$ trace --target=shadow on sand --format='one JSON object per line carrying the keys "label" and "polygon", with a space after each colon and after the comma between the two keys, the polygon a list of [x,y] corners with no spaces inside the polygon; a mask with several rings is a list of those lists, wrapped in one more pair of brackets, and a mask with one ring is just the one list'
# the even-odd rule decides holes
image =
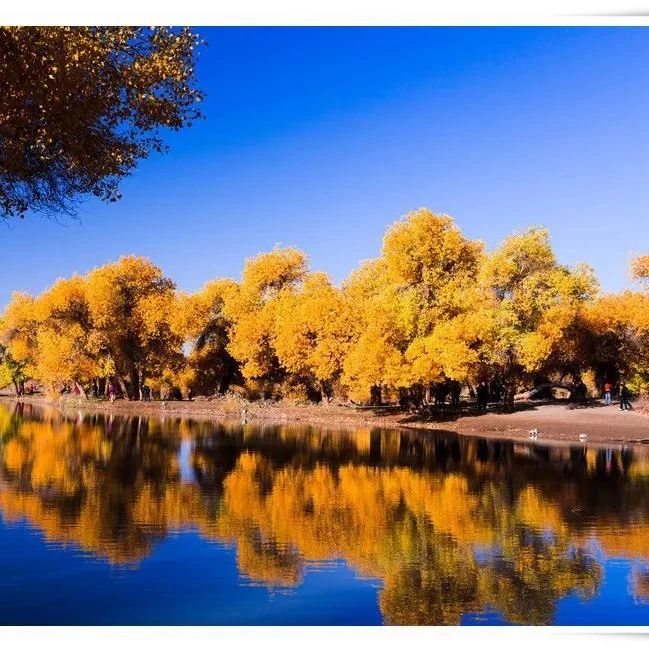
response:
{"label": "shadow on sand", "polygon": [[549,400],[528,400],[515,402],[513,411],[505,408],[501,401],[489,403],[486,410],[479,410],[474,403],[462,403],[458,409],[447,405],[439,407],[429,405],[414,411],[406,411],[398,407],[370,408],[378,416],[402,412],[404,416],[400,423],[429,422],[447,422],[469,417],[480,417],[487,414],[508,415],[516,412],[531,411],[536,411],[548,406],[564,405],[568,410],[581,410],[601,408],[619,408],[619,404],[615,402],[608,406],[598,399],[591,399],[579,402],[575,402],[568,399],[553,399]]}

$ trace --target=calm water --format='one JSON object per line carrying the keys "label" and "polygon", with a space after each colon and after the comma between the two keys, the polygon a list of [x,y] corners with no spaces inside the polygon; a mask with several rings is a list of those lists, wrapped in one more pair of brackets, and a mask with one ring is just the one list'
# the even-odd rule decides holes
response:
{"label": "calm water", "polygon": [[64,417],[52,410],[0,407],[0,624],[649,624],[649,448],[556,448],[459,438],[446,433],[364,430],[341,432],[308,427],[219,424],[176,419],[119,418],[77,414]]}

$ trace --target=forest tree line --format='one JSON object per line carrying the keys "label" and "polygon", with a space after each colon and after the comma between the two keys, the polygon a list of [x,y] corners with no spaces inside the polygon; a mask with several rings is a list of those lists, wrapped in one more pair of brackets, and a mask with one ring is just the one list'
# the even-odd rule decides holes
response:
{"label": "forest tree line", "polygon": [[251,399],[346,400],[378,404],[397,400],[414,406],[425,403],[435,385],[453,380],[474,387],[478,382],[499,380],[508,400],[519,390],[545,381],[584,382],[595,391],[605,381],[624,380],[638,393],[649,391],[649,290],[649,255],[637,257],[631,264],[632,275],[640,284],[637,290],[603,294],[592,269],[584,263],[571,267],[558,263],[546,229],[532,228],[509,237],[496,249],[488,253],[482,242],[465,237],[451,217],[419,208],[387,228],[380,256],[364,262],[338,287],[325,273],[310,271],[305,253],[292,247],[277,248],[246,260],[240,280],[215,278],[194,294],[183,292],[148,259],[129,255],[84,274],[58,280],[38,296],[15,292],[0,320],[0,382],[22,391],[27,380],[34,380],[50,394],[73,388],[84,394],[103,394],[111,384],[126,399],[141,399],[144,393],[168,399],[172,394],[215,395],[235,388]]}

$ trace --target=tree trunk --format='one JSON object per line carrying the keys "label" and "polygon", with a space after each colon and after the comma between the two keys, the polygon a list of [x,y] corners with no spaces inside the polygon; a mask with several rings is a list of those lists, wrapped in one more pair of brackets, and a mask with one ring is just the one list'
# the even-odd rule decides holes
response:
{"label": "tree trunk", "polygon": [[381,386],[377,385],[371,386],[370,397],[370,405],[375,406],[382,406],[382,393]]}
{"label": "tree trunk", "polygon": [[320,381],[320,396],[322,404],[328,406],[329,404],[329,398],[327,382],[325,381]]}
{"label": "tree trunk", "polygon": [[88,398],[87,394],[84,388],[80,383],[75,381],[75,385],[80,392],[83,397],[87,400]]}
{"label": "tree trunk", "polygon": [[503,376],[504,382],[504,389],[503,410],[506,412],[514,412],[514,398],[516,390],[516,375],[513,354],[512,356],[511,351],[508,355],[508,362]]}
{"label": "tree trunk", "polygon": [[138,370],[136,368],[132,368],[129,373],[130,389],[130,393],[129,395],[132,400],[138,400],[140,397],[140,378]]}
{"label": "tree trunk", "polygon": [[425,388],[421,383],[417,383],[412,386],[407,391],[408,395],[409,407],[411,404],[415,408],[421,408],[425,400]]}
{"label": "tree trunk", "polygon": [[126,383],[122,375],[118,372],[116,372],[116,377],[122,393],[123,398],[130,401],[130,398]]}
{"label": "tree trunk", "polygon": [[516,390],[515,389],[515,382],[508,382],[505,386],[505,391],[503,407],[505,412],[513,412],[514,408],[515,398],[514,400]]}

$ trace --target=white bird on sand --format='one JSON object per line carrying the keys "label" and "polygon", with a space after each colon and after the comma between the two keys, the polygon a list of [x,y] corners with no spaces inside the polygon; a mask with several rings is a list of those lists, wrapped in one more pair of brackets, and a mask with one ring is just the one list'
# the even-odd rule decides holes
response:
{"label": "white bird on sand", "polygon": [[533,440],[536,440],[538,436],[538,430],[535,428],[529,430],[529,438]]}
{"label": "white bird on sand", "polygon": [[588,437],[588,435],[584,433],[583,433],[579,435],[579,441],[583,443],[584,443],[587,441]]}

